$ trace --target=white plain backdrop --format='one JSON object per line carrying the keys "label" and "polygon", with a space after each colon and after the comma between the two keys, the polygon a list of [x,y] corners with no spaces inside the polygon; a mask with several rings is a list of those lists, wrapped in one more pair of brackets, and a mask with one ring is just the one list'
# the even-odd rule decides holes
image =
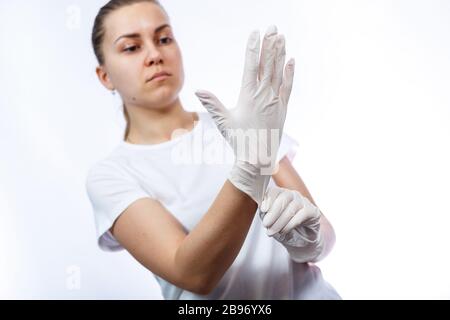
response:
{"label": "white plain backdrop", "polygon": [[[246,40],[251,30],[258,29],[263,33],[271,23],[286,35],[288,57],[296,58],[296,73],[285,130],[301,144],[294,164],[319,206],[335,227],[337,240],[334,251],[319,264],[325,277],[345,299],[450,299],[450,205],[447,200],[450,189],[450,0],[357,0],[199,1],[161,0],[169,14],[182,50],[186,77],[181,97],[186,110],[203,111],[193,92],[197,89],[207,89],[215,93],[231,108],[236,101],[242,72]],[[153,276],[126,253],[104,253],[96,247],[93,215],[84,185],[87,169],[116,146],[124,132],[119,96],[113,96],[101,86],[95,75],[96,61],[89,41],[94,17],[105,1],[2,1],[0,8],[0,148],[0,299],[107,299],[114,298],[160,299],[161,295]]]}

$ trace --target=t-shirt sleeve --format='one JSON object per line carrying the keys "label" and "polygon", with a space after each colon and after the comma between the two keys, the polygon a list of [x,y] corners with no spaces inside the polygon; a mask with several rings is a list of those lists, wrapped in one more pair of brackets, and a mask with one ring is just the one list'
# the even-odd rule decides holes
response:
{"label": "t-shirt sleeve", "polygon": [[117,251],[123,248],[114,237],[109,230],[112,226],[114,222],[126,208],[130,206],[136,200],[152,196],[143,190],[137,182],[118,165],[113,163],[98,163],[89,170],[86,181],[86,190],[92,206],[93,210],[96,228],[97,243],[100,248],[105,251]]}
{"label": "t-shirt sleeve", "polygon": [[277,163],[286,156],[292,162],[297,152],[299,145],[299,143],[293,138],[289,135],[287,133],[283,132],[277,156]]}

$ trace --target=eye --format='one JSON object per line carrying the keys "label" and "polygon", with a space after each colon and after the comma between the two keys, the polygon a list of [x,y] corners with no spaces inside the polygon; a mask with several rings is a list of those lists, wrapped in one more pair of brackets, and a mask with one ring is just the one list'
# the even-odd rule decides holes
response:
{"label": "eye", "polygon": [[162,37],[164,38],[160,38],[159,41],[163,43],[161,44],[170,44],[172,42],[172,38],[168,37]]}
{"label": "eye", "polygon": [[137,50],[138,46],[134,45],[135,46],[130,46],[125,48],[125,49],[122,50],[125,52],[135,52]]}

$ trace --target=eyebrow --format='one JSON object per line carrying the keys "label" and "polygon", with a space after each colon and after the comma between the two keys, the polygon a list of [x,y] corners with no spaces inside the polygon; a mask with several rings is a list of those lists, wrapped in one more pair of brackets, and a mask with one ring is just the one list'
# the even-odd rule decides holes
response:
{"label": "eyebrow", "polygon": [[[131,34],[126,34],[122,35],[115,40],[114,43],[114,44],[119,40],[122,38],[139,38],[140,36],[140,34],[138,33],[129,33]],[[170,28],[170,26],[169,24],[165,24],[160,26],[155,29],[154,33],[157,33],[168,27]]]}

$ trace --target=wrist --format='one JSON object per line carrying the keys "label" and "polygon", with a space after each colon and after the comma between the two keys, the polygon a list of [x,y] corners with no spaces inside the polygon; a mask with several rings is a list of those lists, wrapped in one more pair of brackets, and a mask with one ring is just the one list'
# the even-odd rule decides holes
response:
{"label": "wrist", "polygon": [[267,186],[270,180],[271,175],[265,175],[261,174],[261,169],[251,164],[244,161],[236,161],[230,172],[229,177],[230,182],[237,188],[248,195],[260,206],[262,202]]}

